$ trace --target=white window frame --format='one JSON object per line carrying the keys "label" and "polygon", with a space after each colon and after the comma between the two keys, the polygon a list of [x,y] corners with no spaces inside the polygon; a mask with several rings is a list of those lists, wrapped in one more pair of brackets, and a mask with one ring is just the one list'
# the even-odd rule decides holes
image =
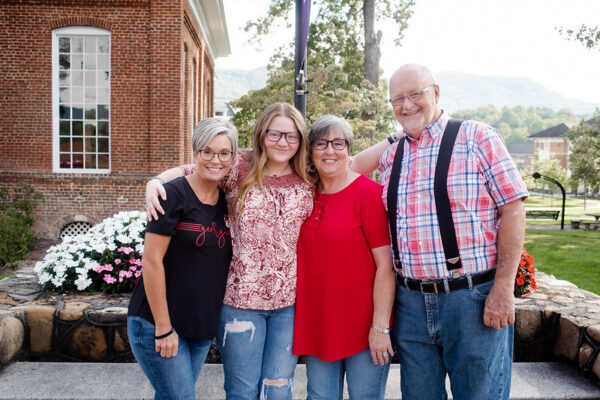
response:
{"label": "white window frame", "polygon": [[[112,118],[111,95],[112,72],[111,65],[112,43],[110,31],[100,28],[81,26],[73,26],[69,27],[59,28],[52,31],[52,142],[53,164],[53,173],[59,173],[76,174],[80,173],[93,174],[109,174],[111,171],[111,141],[112,137],[111,126]],[[94,168],[60,168],[60,154],[59,131],[60,118],[59,113],[59,80],[58,76],[59,66],[59,37],[64,35],[83,36],[108,36],[109,44],[109,65],[108,65],[110,76],[108,91],[109,93],[108,97],[109,115],[108,123],[109,127],[108,140],[108,168],[104,169]]]}

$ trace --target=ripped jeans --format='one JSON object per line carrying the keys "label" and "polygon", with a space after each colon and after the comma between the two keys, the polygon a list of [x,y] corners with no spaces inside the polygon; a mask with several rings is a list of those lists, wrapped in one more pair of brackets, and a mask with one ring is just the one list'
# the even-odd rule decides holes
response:
{"label": "ripped jeans", "polygon": [[295,305],[276,310],[270,311],[238,309],[227,305],[223,305],[217,331],[217,342],[222,357],[225,379],[224,387],[227,400],[257,400],[288,400],[292,400],[293,377],[298,358],[292,354],[292,347]]}

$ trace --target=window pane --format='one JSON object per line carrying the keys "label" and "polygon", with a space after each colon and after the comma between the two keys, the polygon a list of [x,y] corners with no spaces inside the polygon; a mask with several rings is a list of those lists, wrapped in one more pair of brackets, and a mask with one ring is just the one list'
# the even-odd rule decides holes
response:
{"label": "window pane", "polygon": [[85,135],[88,136],[96,136],[96,125],[97,124],[93,123],[86,122],[85,127]]}
{"label": "window pane", "polygon": [[96,89],[94,88],[87,88],[86,86],[85,93],[85,102],[86,104],[95,103],[96,101]]}
{"label": "window pane", "polygon": [[60,54],[59,57],[59,68],[63,70],[68,70],[70,67],[70,56],[67,54]]}
{"label": "window pane", "polygon": [[92,36],[86,36],[88,37],[84,37],[84,41],[85,45],[84,50],[85,53],[95,53],[96,51],[96,38]]}
{"label": "window pane", "polygon": [[82,152],[83,150],[83,139],[79,138],[73,138],[72,143],[72,149],[73,151]]}
{"label": "window pane", "polygon": [[59,88],[59,103],[69,103],[70,101],[70,93],[69,88]]}
{"label": "window pane", "polygon": [[108,105],[103,105],[99,104],[97,110],[98,112],[97,119],[108,120],[109,118],[109,114]]}
{"label": "window pane", "polygon": [[98,52],[101,53],[109,53],[109,41],[108,37],[98,37],[97,40]]}
{"label": "window pane", "polygon": [[83,119],[83,105],[79,104],[77,105],[73,105],[72,108],[72,119]]}
{"label": "window pane", "polygon": [[60,168],[70,168],[71,166],[71,155],[69,154],[60,154]]}
{"label": "window pane", "polygon": [[86,154],[85,157],[85,168],[96,168],[96,154]]}
{"label": "window pane", "polygon": [[94,106],[90,106],[86,105],[85,110],[85,119],[91,120],[96,119],[96,107]]}
{"label": "window pane", "polygon": [[85,70],[95,70],[96,68],[96,54],[84,54],[84,64]]}
{"label": "window pane", "polygon": [[70,117],[70,109],[69,107],[64,105],[60,105],[59,108],[59,118],[62,119],[69,119]]}
{"label": "window pane", "polygon": [[70,85],[69,76],[70,73],[67,71],[60,71],[59,74],[59,85],[62,86],[66,86]]}
{"label": "window pane", "polygon": [[99,121],[97,126],[97,130],[98,136],[108,136],[109,134],[108,126],[108,122],[104,121]]}
{"label": "window pane", "polygon": [[71,38],[72,52],[75,53],[82,53],[83,51],[83,37],[73,37]]}
{"label": "window pane", "polygon": [[94,138],[86,138],[85,141],[85,152],[87,153],[91,152],[95,153],[97,151],[96,144],[96,139]]}
{"label": "window pane", "polygon": [[72,103],[83,103],[84,99],[83,98],[83,88],[81,87],[73,87],[72,90]]}
{"label": "window pane", "polygon": [[72,83],[70,83],[74,86],[83,86],[83,72],[81,71],[74,71],[72,72],[71,73],[72,79]]}
{"label": "window pane", "polygon": [[78,154],[74,153],[72,157],[73,160],[72,165],[73,168],[83,168],[83,154]]}
{"label": "window pane", "polygon": [[72,124],[72,135],[75,136],[83,136],[83,122],[79,121],[73,121]]}
{"label": "window pane", "polygon": [[85,74],[85,86],[88,87],[95,87],[96,85],[96,72],[92,71],[86,71]]}
{"label": "window pane", "polygon": [[107,139],[102,138],[98,138],[98,151],[101,152],[107,152],[109,151],[109,147],[108,144],[109,140],[106,138]]}
{"label": "window pane", "polygon": [[78,70],[82,70],[83,68],[83,55],[79,54],[77,54],[72,56],[72,62],[71,69]]}
{"label": "window pane", "polygon": [[59,40],[59,52],[62,53],[69,53],[70,51],[70,38],[68,37],[60,37]]}
{"label": "window pane", "polygon": [[97,60],[97,69],[106,70],[110,69],[109,68],[109,56],[107,55],[98,55]]}
{"label": "window pane", "polygon": [[108,87],[108,84],[110,75],[109,71],[97,71],[98,76],[97,79],[98,87]]}
{"label": "window pane", "polygon": [[60,146],[59,148],[61,152],[70,152],[71,150],[70,142],[70,138],[66,137],[68,138],[60,138]]}
{"label": "window pane", "polygon": [[98,162],[98,168],[101,169],[108,169],[109,167],[109,161],[108,154],[99,154],[97,158]]}
{"label": "window pane", "polygon": [[107,88],[99,88],[97,94],[98,95],[97,99],[98,103],[104,104],[109,103],[109,89]]}
{"label": "window pane", "polygon": [[59,128],[59,135],[62,136],[69,136],[70,134],[70,122],[68,121],[60,121]]}

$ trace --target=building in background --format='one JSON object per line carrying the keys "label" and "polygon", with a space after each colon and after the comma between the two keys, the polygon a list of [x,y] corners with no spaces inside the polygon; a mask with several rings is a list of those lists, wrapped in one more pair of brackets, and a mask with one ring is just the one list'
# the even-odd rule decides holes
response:
{"label": "building in background", "polygon": [[0,90],[0,186],[11,188],[25,182],[44,195],[45,201],[35,212],[36,222],[34,229],[39,237],[57,238],[61,232],[73,232],[84,229],[121,210],[142,209],[144,204],[144,185],[148,178],[166,168],[191,161],[191,132],[198,121],[214,114],[214,59],[231,53],[222,0],[113,0],[109,1],[75,0],[5,0],[0,3],[0,47],[2,51]]}
{"label": "building in background", "polygon": [[522,174],[525,173],[530,174],[535,171],[533,171],[535,159],[534,148],[534,141],[527,141],[523,142],[513,142],[507,143],[507,148],[514,162],[518,169]]}
{"label": "building in background", "polygon": [[536,133],[529,136],[534,142],[535,160],[556,159],[565,170],[569,171],[569,162],[568,158],[570,149],[569,140],[566,134],[570,128],[566,124],[562,123],[557,125]]}

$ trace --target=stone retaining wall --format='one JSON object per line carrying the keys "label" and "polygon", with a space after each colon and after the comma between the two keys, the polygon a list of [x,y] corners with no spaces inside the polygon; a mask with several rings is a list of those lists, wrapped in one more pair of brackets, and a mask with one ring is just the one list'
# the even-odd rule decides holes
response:
{"label": "stone retaining wall", "polygon": [[[128,296],[96,294],[70,294],[62,295],[42,290],[32,268],[24,268],[11,277],[0,281],[0,367],[13,359],[121,362],[134,360],[128,343],[126,324]],[[600,296],[580,289],[572,284],[538,272],[536,276],[539,288],[537,292],[516,300],[515,361],[532,362],[562,360],[575,365],[580,369],[600,378]],[[219,362],[218,352],[214,346],[209,357],[209,362]]]}

